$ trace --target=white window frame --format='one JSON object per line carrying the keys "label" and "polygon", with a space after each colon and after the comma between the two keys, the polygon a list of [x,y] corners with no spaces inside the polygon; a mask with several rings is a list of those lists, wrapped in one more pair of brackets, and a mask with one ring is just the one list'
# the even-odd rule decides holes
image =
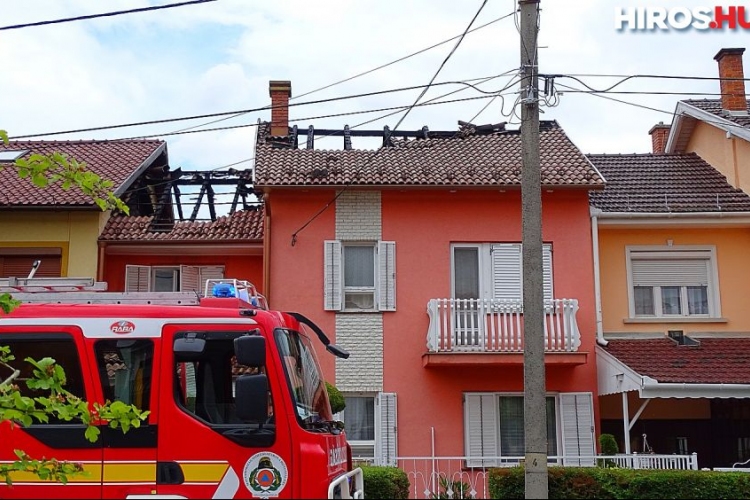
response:
{"label": "white window frame", "polygon": [[[353,242],[341,241],[342,253],[342,265],[341,269],[342,275],[342,311],[372,312],[378,310],[378,275],[377,242],[360,242],[362,241]],[[346,286],[345,280],[347,264],[345,256],[347,248],[353,248],[355,247],[366,247],[372,251],[373,262],[372,273],[373,286]],[[346,298],[348,293],[355,294],[372,294],[372,308],[347,307]]]}
{"label": "white window frame", "polygon": [[[371,454],[365,459],[374,462],[376,457],[377,444],[378,440],[378,416],[377,393],[369,392],[346,392],[342,393],[343,398],[351,397],[368,398],[373,400],[373,419],[374,425],[373,440],[353,440],[347,436],[347,439],[352,448],[359,447],[366,447],[371,448]],[[334,418],[341,421],[346,425],[346,421],[344,416],[345,410],[344,411],[337,413]]]}
{"label": "white window frame", "polygon": [[180,291],[180,266],[151,266],[150,278],[149,291],[155,291],[156,287],[156,275],[158,271],[171,271],[172,275],[172,292]]}
{"label": "white window frame", "polygon": [[[324,273],[323,288],[324,310],[351,313],[366,313],[390,311],[396,311],[396,246],[394,241],[361,241],[339,240],[324,240],[324,258],[323,269]],[[373,273],[374,281],[374,287],[345,287],[345,261],[344,256],[345,248],[355,246],[372,248],[374,259]],[[373,299],[373,308],[347,307],[345,299],[347,293],[372,293]]]}
{"label": "white window frame", "polygon": [[[629,319],[687,320],[701,318],[721,318],[721,312],[720,293],[716,252],[716,246],[679,245],[681,246],[666,245],[662,246],[626,246],[626,267],[628,295]],[[690,314],[688,306],[687,287],[692,285],[664,285],[668,286],[680,286],[681,314],[663,314],[662,309],[661,286],[653,286],[654,315],[648,315],[636,314],[635,305],[635,289],[633,271],[633,260],[681,260],[705,260],[708,265],[707,275],[708,281],[707,286],[708,314]]]}
{"label": "white window frame", "polygon": [[[455,248],[476,248],[478,252],[479,264],[479,283],[480,299],[495,299],[494,282],[494,273],[492,261],[492,255],[493,247],[503,246],[517,248],[522,257],[522,245],[518,243],[452,243],[450,247],[451,285],[451,297],[455,298],[456,273],[455,264]],[[549,283],[545,285],[544,301],[554,300],[554,267],[552,253],[552,245],[548,243],[543,243],[543,273],[549,274]],[[519,271],[519,288],[516,300],[523,302],[523,262]]]}

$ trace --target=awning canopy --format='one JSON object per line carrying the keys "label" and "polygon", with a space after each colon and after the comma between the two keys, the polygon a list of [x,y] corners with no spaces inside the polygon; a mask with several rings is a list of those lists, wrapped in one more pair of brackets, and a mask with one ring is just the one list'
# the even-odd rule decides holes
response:
{"label": "awning canopy", "polygon": [[638,391],[640,397],[645,399],[656,398],[750,398],[750,337],[699,339],[699,345],[681,345],[667,337],[661,339],[609,339],[607,347],[597,346],[598,395],[616,394],[633,391]]}

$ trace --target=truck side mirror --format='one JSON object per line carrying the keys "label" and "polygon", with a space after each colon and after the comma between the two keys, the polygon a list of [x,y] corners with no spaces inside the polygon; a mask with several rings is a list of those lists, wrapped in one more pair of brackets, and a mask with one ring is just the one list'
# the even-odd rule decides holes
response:
{"label": "truck side mirror", "polygon": [[251,375],[243,375],[237,378],[235,388],[235,402],[237,415],[242,421],[260,423],[264,423],[268,418],[268,380],[266,374],[255,374]]}
{"label": "truck side mirror", "polygon": [[259,335],[248,335],[239,337],[234,340],[234,349],[238,364],[251,367],[261,367],[266,365],[266,342],[265,338]]}

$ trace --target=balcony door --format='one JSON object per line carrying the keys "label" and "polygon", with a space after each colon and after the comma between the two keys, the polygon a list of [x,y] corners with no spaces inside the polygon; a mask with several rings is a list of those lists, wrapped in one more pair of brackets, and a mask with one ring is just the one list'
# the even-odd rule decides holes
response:
{"label": "balcony door", "polygon": [[483,316],[480,312],[481,293],[480,250],[479,246],[454,246],[453,251],[453,287],[452,296],[454,300],[452,319],[454,323],[453,327],[452,338],[453,345],[457,347],[468,347],[480,345],[484,322]]}

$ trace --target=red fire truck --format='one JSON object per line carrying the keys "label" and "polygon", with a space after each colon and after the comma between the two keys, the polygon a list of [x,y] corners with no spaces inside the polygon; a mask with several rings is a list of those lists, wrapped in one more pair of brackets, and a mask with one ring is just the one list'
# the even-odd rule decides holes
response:
{"label": "red fire truck", "polygon": [[163,292],[135,293],[106,292],[106,283],[68,278],[10,279],[0,283],[23,303],[9,315],[0,315],[0,345],[9,346],[16,359],[13,372],[5,373],[0,365],[0,382],[11,379],[28,395],[36,395],[24,385],[31,368],[23,359],[52,357],[66,370],[68,391],[90,402],[121,401],[150,412],[144,424],[125,433],[102,424],[100,439],[94,444],[85,439],[83,424],[55,419],[25,427],[0,423],[0,463],[15,461],[14,450],[22,450],[34,458],[51,458],[83,464],[84,473],[70,477],[67,485],[45,481],[27,473],[14,473],[12,487],[0,486],[0,498],[363,498],[362,469],[352,467],[351,451],[340,423],[334,421],[325,385],[312,343],[321,340],[329,352],[345,359],[349,354],[333,344],[315,324],[300,314],[269,310],[265,300],[249,283],[236,280],[208,280],[204,293]]}

